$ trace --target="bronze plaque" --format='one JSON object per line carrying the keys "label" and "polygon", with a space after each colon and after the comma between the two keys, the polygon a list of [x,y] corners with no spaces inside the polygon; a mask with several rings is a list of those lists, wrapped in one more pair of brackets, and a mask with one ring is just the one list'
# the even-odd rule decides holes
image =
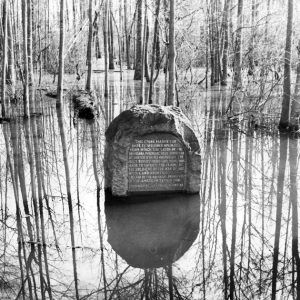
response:
{"label": "bronze plaque", "polygon": [[174,135],[165,133],[158,133],[154,134],[151,134],[140,137],[133,142],[129,150],[128,157],[128,192],[144,192],[167,191],[183,191],[185,187],[186,171],[186,159],[184,150],[182,145],[178,139]]}

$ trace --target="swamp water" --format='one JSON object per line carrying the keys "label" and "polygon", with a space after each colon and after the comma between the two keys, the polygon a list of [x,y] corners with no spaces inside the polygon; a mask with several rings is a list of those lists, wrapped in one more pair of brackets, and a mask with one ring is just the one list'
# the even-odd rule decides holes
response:
{"label": "swamp water", "polygon": [[[298,140],[277,134],[268,134],[257,130],[240,128],[234,121],[231,126],[223,115],[228,101],[224,92],[201,92],[184,110],[191,119],[200,143],[202,159],[200,194],[188,198],[160,196],[136,203],[118,205],[105,203],[103,178],[104,132],[110,121],[123,110],[135,103],[139,95],[139,84],[135,87],[125,81],[123,85],[115,84],[111,81],[110,100],[98,102],[99,118],[91,123],[82,120],[74,121],[69,105],[65,106],[62,119],[57,112],[54,103],[43,102],[41,106],[43,114],[25,121],[18,119],[0,126],[0,166],[0,299],[223,299],[269,299],[274,289],[278,299],[293,299],[296,294],[297,269],[300,273],[298,246],[298,219],[299,159]],[[163,87],[155,91],[154,102],[163,102]],[[66,177],[66,164],[70,172]],[[63,124],[63,132],[58,124]]]}

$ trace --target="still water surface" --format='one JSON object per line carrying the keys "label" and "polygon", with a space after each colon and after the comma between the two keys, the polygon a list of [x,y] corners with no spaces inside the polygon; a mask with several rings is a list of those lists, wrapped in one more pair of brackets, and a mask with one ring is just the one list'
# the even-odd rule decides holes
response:
{"label": "still water surface", "polygon": [[[0,299],[226,299],[269,299],[276,294],[277,299],[294,299],[297,294],[297,279],[300,275],[300,265],[298,249],[298,215],[299,163],[298,140],[274,133],[266,132],[229,122],[224,115],[228,102],[226,93],[221,91],[200,92],[181,106],[192,122],[200,143],[202,159],[201,188],[199,195],[185,197],[159,195],[141,198],[134,203],[107,203],[103,189],[104,132],[110,121],[122,111],[136,102],[139,96],[139,85],[126,78],[122,85],[111,79],[110,100],[105,102],[102,96],[102,87],[98,85],[99,103],[99,118],[91,123],[81,120],[73,120],[71,105],[66,105],[61,115],[50,100],[43,96],[40,108],[42,115],[23,122],[19,119],[1,125],[0,164]],[[163,104],[164,96],[162,87],[156,89],[154,102]]]}

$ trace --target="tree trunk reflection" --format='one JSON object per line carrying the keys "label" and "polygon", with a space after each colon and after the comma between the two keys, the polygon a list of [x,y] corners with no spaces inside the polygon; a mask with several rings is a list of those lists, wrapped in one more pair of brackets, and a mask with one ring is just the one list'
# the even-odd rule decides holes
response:
{"label": "tree trunk reflection", "polygon": [[275,231],[274,252],[273,256],[272,279],[272,300],[276,298],[276,284],[278,273],[279,251],[280,234],[281,230],[282,208],[284,186],[285,170],[286,166],[287,154],[288,140],[284,134],[280,134],[280,155],[278,175],[277,182],[277,197],[276,220]]}
{"label": "tree trunk reflection", "polygon": [[[292,208],[292,248],[293,268],[296,267],[296,298],[293,290],[293,299],[300,299],[300,263],[298,243],[298,199],[297,184],[298,158],[298,139],[290,139],[289,144],[289,151],[290,173],[290,200]],[[293,289],[294,287],[294,279],[293,281]]]}

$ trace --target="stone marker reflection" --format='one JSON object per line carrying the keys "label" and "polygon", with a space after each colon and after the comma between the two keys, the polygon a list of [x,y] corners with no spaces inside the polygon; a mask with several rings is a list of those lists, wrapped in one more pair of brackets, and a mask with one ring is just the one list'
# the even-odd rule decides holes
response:
{"label": "stone marker reflection", "polygon": [[169,265],[179,259],[191,246],[197,237],[199,230],[200,199],[198,195],[171,194],[159,195],[141,195],[132,197],[132,203],[115,201],[109,193],[106,193],[106,198],[105,209],[108,231],[108,240],[115,252],[123,258],[130,266],[138,268],[157,268]]}

